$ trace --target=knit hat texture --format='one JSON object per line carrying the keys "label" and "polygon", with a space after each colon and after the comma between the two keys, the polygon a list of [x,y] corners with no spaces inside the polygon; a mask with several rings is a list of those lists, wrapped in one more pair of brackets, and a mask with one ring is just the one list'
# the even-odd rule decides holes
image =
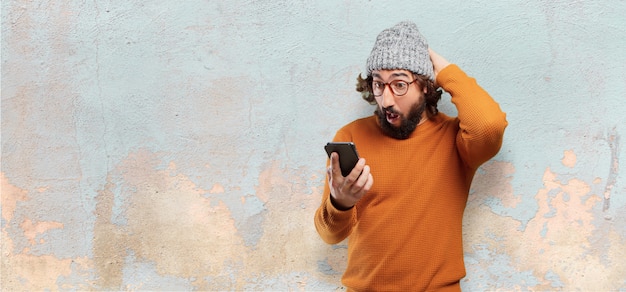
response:
{"label": "knit hat texture", "polygon": [[415,23],[407,21],[403,21],[390,28],[383,30],[378,36],[366,64],[367,74],[370,75],[373,70],[387,70],[402,69],[410,71],[417,74],[424,75],[434,80],[433,66],[428,51],[428,45],[426,40],[419,31]]}

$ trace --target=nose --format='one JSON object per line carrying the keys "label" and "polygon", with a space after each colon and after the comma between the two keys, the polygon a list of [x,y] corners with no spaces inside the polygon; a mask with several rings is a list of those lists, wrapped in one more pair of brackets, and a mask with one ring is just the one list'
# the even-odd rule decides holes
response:
{"label": "nose", "polygon": [[395,101],[394,96],[392,92],[391,88],[386,88],[388,87],[386,84],[384,89],[383,87],[383,91],[381,96],[382,100],[381,101],[381,105],[383,108],[387,108],[394,105]]}

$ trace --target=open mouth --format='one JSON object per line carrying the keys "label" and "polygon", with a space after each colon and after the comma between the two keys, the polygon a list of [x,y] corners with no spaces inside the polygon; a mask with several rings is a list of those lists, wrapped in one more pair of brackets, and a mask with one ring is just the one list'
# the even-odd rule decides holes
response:
{"label": "open mouth", "polygon": [[397,121],[398,121],[400,116],[397,114],[392,112],[386,111],[385,112],[386,119],[390,124],[395,125]]}

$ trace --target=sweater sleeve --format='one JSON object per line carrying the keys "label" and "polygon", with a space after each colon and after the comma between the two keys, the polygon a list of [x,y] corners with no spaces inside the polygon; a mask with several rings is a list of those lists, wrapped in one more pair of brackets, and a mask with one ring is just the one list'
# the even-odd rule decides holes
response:
{"label": "sweater sleeve", "polygon": [[[332,204],[330,196],[330,190],[328,178],[326,178],[324,190],[321,205],[316,211],[314,219],[315,226],[317,231],[320,236],[326,243],[333,244],[339,243],[349,236],[352,230],[356,214],[356,206],[344,211],[338,209]],[[339,142],[346,142],[351,141],[351,138],[343,133],[344,131],[340,130],[332,141]],[[327,168],[329,165],[329,161],[327,158]]]}
{"label": "sweater sleeve", "polygon": [[327,243],[331,244],[335,244],[340,242],[349,236],[352,230],[352,223],[356,210],[356,206],[350,209],[345,211],[340,210],[334,207],[331,201],[328,182],[326,182],[322,203],[320,207],[316,211],[314,220],[316,229],[321,238]]}
{"label": "sweater sleeve", "polygon": [[445,90],[451,94],[452,100],[457,109],[460,129],[456,141],[459,154],[467,166],[476,169],[483,163],[487,161],[497,154],[501,147],[505,128],[508,125],[505,114],[487,92],[479,86],[474,78],[468,76],[456,65],[452,64],[442,70],[437,77],[437,82]]}

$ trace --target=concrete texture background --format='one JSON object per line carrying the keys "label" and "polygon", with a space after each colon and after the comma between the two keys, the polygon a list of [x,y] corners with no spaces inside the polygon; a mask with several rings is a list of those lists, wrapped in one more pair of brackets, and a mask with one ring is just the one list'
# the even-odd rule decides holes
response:
{"label": "concrete texture background", "polygon": [[[509,124],[501,152],[481,168],[474,182],[464,221],[467,277],[462,280],[464,290],[626,290],[626,178],[624,169],[626,126],[626,1],[437,1],[205,1],[42,1],[2,0],[2,139],[1,182],[2,290],[338,290],[346,258],[346,244],[327,246],[316,235],[311,217],[320,202],[326,157],[322,147],[341,125],[374,111],[354,90],[355,78],[361,72],[377,33],[401,20],[414,20],[435,50],[479,80],[507,113]],[[447,114],[457,114],[446,95],[439,106]]]}

